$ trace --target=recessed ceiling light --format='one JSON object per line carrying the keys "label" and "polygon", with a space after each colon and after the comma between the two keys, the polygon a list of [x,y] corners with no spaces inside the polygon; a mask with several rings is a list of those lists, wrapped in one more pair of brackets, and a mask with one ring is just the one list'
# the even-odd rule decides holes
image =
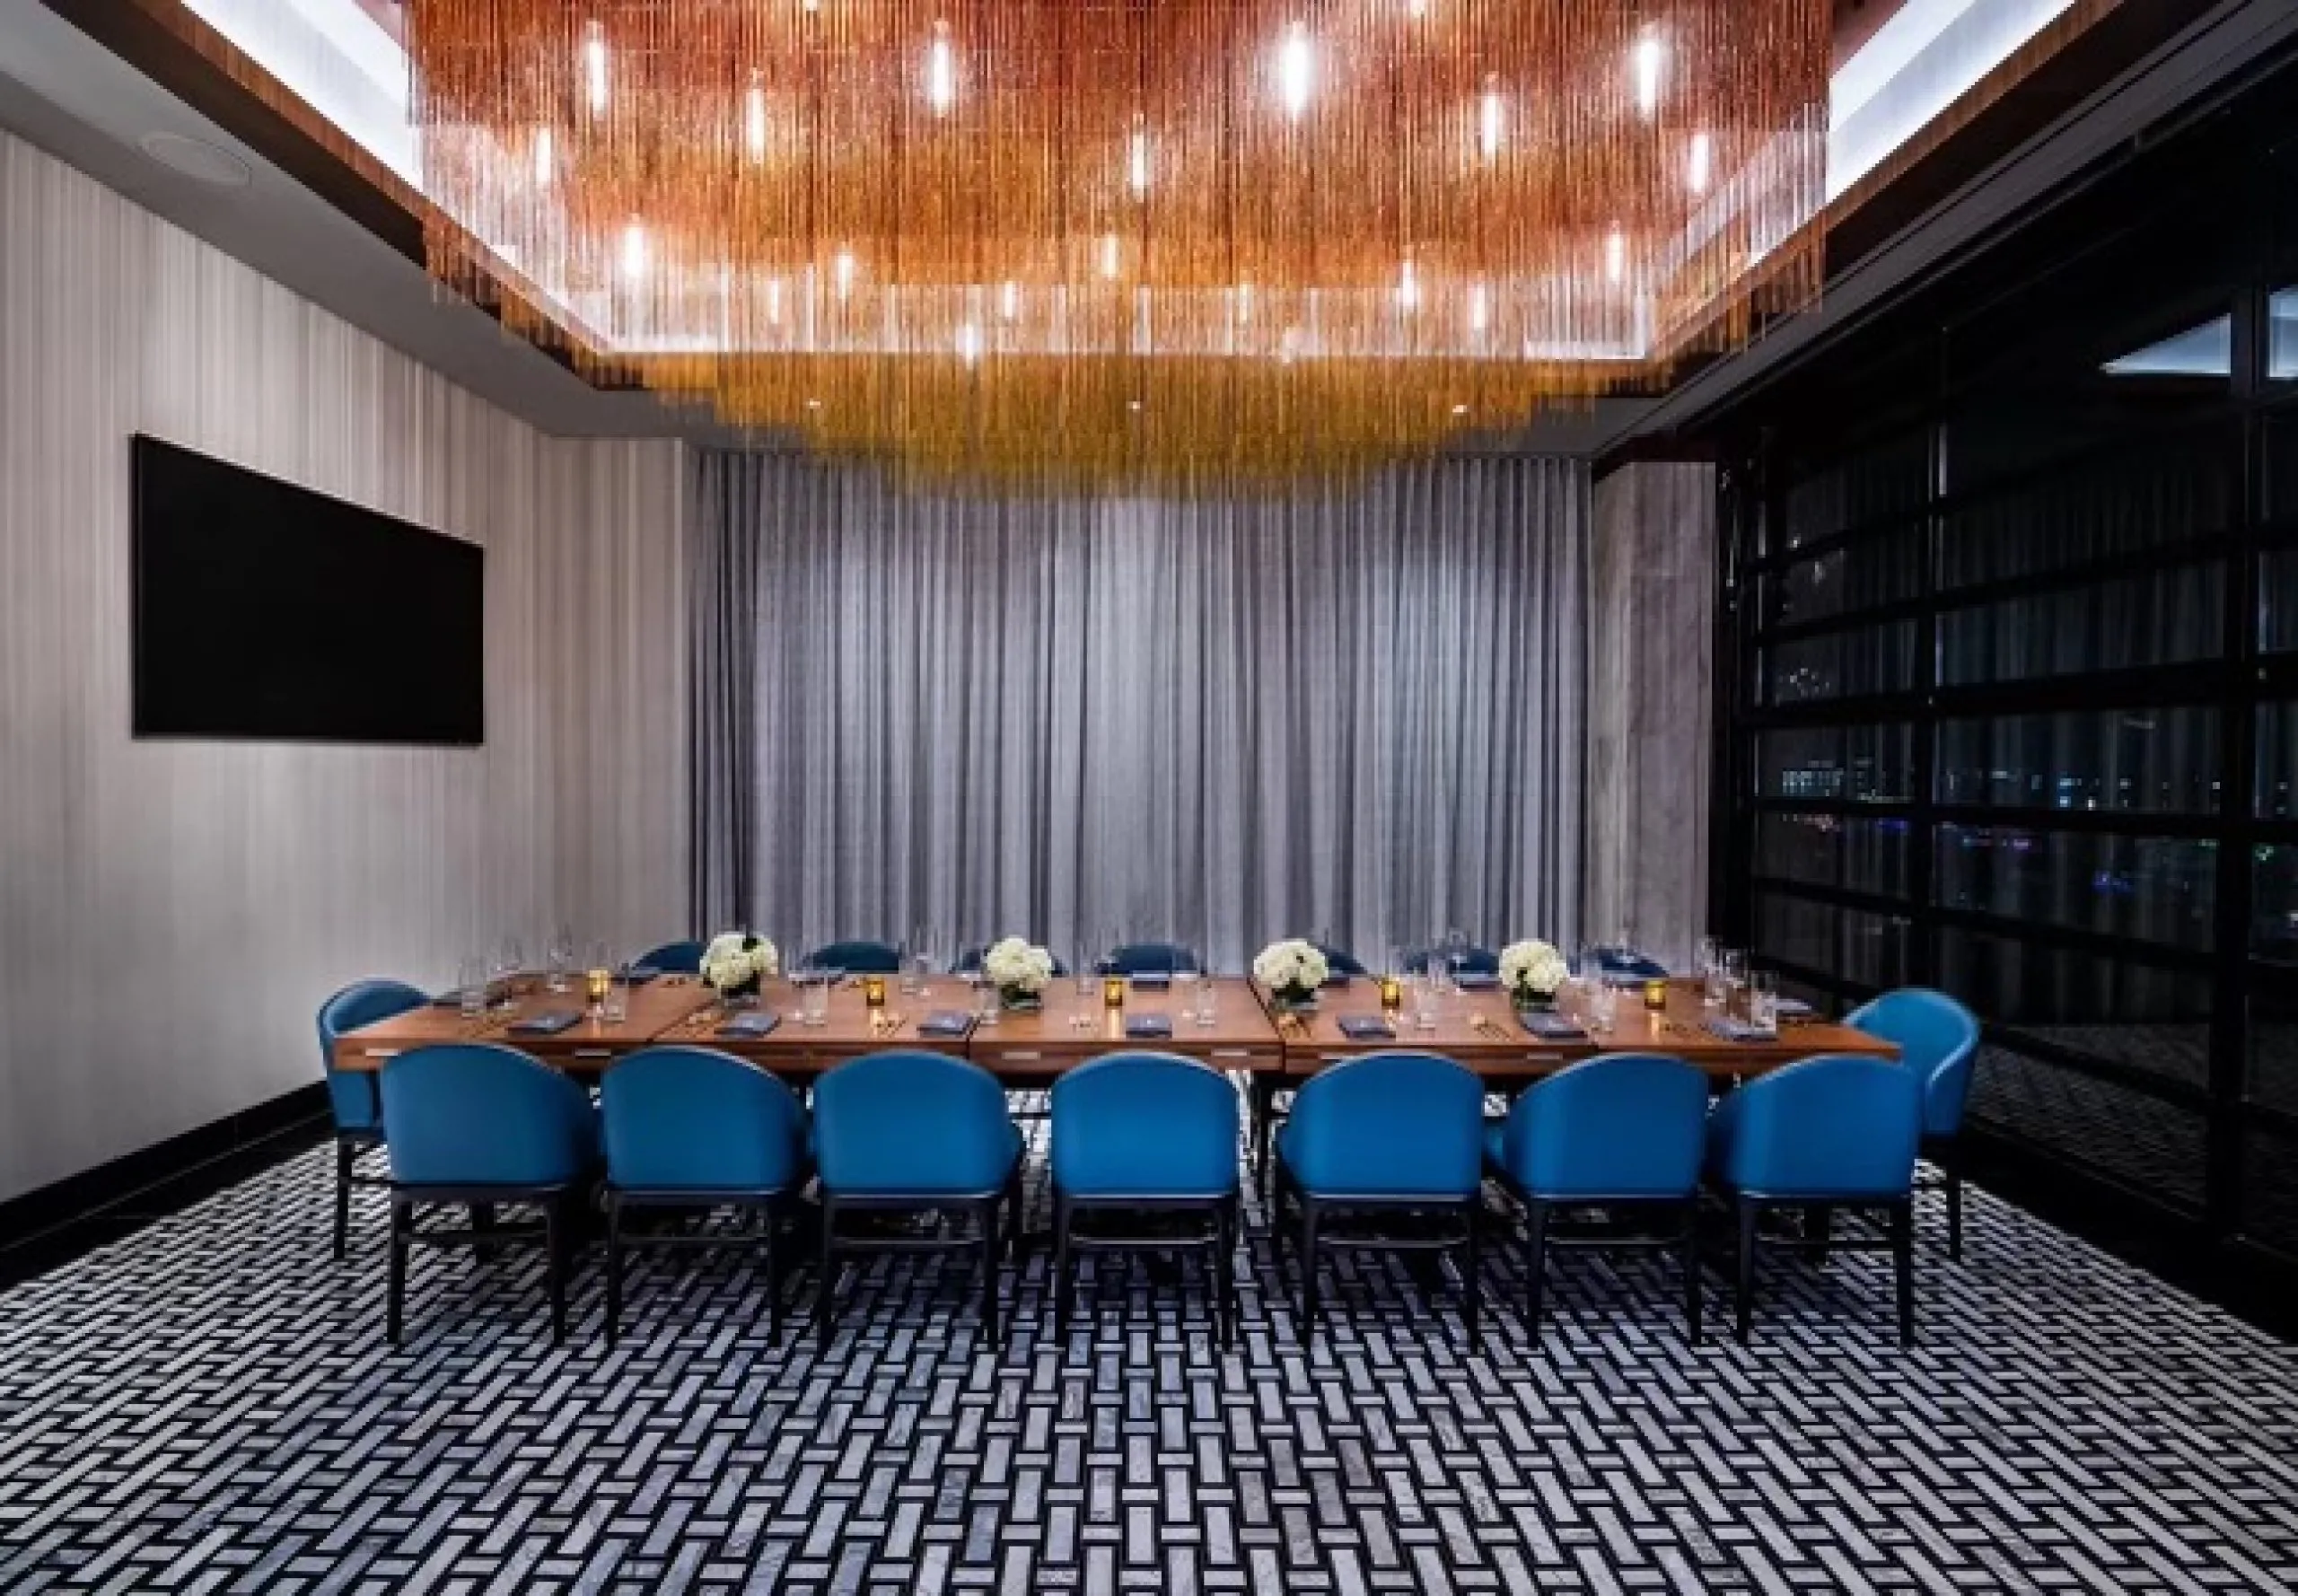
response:
{"label": "recessed ceiling light", "polygon": [[140,138],[138,147],[152,160],[182,175],[212,186],[236,188],[248,186],[252,176],[249,164],[231,152],[202,141],[171,132],[153,132]]}

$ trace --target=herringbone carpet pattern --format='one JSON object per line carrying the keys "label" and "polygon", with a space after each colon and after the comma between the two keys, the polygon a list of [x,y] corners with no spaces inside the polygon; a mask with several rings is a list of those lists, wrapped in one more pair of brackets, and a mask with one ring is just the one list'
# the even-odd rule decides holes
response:
{"label": "herringbone carpet pattern", "polygon": [[352,1260],[327,1258],[327,1153],[303,1157],[0,1299],[0,1592],[2210,1592],[2298,1589],[2298,1355],[2001,1204],[1978,1197],[1963,1266],[1949,1266],[1926,1219],[1920,1347],[1896,1347],[1880,1258],[1773,1267],[1752,1346],[1731,1345],[1718,1280],[1706,1346],[1685,1346],[1671,1265],[1575,1253],[1556,1263],[1543,1339],[1527,1335],[1513,1251],[1487,1250],[1487,1351],[1467,1355],[1453,1303],[1375,1258],[1335,1267],[1329,1331],[1304,1354],[1262,1233],[1241,1265],[1245,1331],[1233,1354],[1215,1350],[1196,1274],[1113,1263],[1068,1345],[1054,1344],[1041,1248],[1004,1270],[1012,1324],[1002,1352],[979,1338],[969,1264],[881,1258],[849,1276],[835,1350],[819,1356],[800,1317],[770,1346],[755,1270],[673,1256],[641,1267],[620,1349],[603,1346],[594,1262],[580,1276],[575,1336],[551,1347],[532,1262],[418,1254],[406,1351],[382,1345],[381,1201],[366,1197]]}

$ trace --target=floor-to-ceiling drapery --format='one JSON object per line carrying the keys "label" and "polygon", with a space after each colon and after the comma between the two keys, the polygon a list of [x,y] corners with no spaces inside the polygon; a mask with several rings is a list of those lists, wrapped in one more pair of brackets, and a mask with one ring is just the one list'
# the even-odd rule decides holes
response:
{"label": "floor-to-ceiling drapery", "polygon": [[1323,930],[1368,960],[1457,928],[1474,939],[1578,935],[1589,486],[1583,464],[1539,457],[1460,457],[1401,466],[1362,481],[1286,497],[1072,499],[920,493],[868,468],[785,454],[725,452],[701,456],[694,547],[694,900],[706,927],[746,923],[792,946],[864,934],[899,941],[922,925],[952,945],[1019,932],[1069,957],[1115,936],[1177,938],[1234,970],[1267,938]]}

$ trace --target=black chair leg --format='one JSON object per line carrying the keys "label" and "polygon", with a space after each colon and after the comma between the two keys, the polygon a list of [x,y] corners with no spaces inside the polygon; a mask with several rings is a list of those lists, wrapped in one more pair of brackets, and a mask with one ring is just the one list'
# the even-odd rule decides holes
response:
{"label": "black chair leg", "polygon": [[1701,1339],[1702,1293],[1700,1273],[1699,1205],[1696,1196],[1684,1207],[1684,1245],[1682,1264],[1685,1278],[1685,1304],[1688,1340],[1696,1346]]}
{"label": "black chair leg", "polygon": [[1912,1198],[1892,1207],[1890,1225],[1900,1346],[1911,1346],[1915,1340],[1915,1321],[1913,1276],[1913,1237]]}
{"label": "black chair leg", "polygon": [[1304,1346],[1312,1345],[1319,1311],[1319,1215],[1314,1200],[1302,1192],[1298,1197],[1302,1219],[1300,1243],[1302,1282],[1302,1306],[1299,1338]]}
{"label": "black chair leg", "polygon": [[1070,1244],[1071,1206],[1066,1196],[1057,1190],[1054,1196],[1054,1290],[1057,1337],[1066,1347],[1072,1329],[1074,1282],[1074,1260]]}
{"label": "black chair leg", "polygon": [[1215,1267],[1216,1306],[1220,1315],[1221,1342],[1224,1348],[1234,1347],[1238,1319],[1238,1293],[1235,1252],[1241,1226],[1239,1199],[1232,1197],[1224,1203],[1219,1213],[1219,1239]]}
{"label": "black chair leg", "polygon": [[352,1175],[355,1161],[355,1151],[350,1143],[339,1140],[337,1144],[337,1175],[334,1203],[332,1251],[336,1261],[344,1261],[347,1252],[347,1235]]}
{"label": "black chair leg", "polygon": [[981,1229],[982,1311],[985,1337],[994,1355],[999,1347],[999,1331],[997,1290],[1000,1248],[1000,1217],[1004,1200],[994,1197],[982,1206],[978,1214]]}
{"label": "black chair leg", "polygon": [[1749,1337],[1757,1275],[1756,1259],[1759,1205],[1744,1196],[1737,1198],[1737,1229],[1738,1232],[1736,1328],[1736,1337],[1743,1345]]}
{"label": "black chair leg", "polygon": [[1481,1196],[1470,1199],[1465,1214],[1466,1223],[1463,1277],[1463,1309],[1469,1348],[1472,1354],[1480,1354],[1483,1348],[1480,1310],[1481,1303],[1479,1238]]}
{"label": "black chair leg", "polygon": [[1941,1163],[1946,1189],[1949,1232],[1949,1255],[1952,1260],[1960,1262],[1962,1257],[1963,1210],[1963,1182],[1959,1156],[1951,1146],[1941,1150]]}
{"label": "black chair leg", "polygon": [[1548,1213],[1547,1205],[1537,1199],[1528,1199],[1526,1205],[1526,1323],[1530,1333],[1536,1342],[1540,1335],[1540,1323],[1543,1306],[1546,1237]]}
{"label": "black chair leg", "polygon": [[610,1192],[607,1198],[607,1226],[604,1293],[604,1312],[606,1340],[610,1349],[617,1346],[622,1302],[623,1267],[621,1242],[622,1208],[615,1195]]}
{"label": "black chair leg", "polygon": [[781,1266],[780,1234],[783,1218],[781,1199],[777,1198],[765,1205],[758,1213],[758,1221],[762,1228],[765,1270],[769,1308],[769,1345],[780,1346],[786,1320]]}
{"label": "black chair leg", "polygon": [[834,1293],[837,1283],[835,1266],[834,1241],[836,1208],[833,1202],[825,1196],[821,1203],[819,1270],[815,1311],[817,1343],[820,1352],[827,1353],[831,1344]]}
{"label": "black chair leg", "polygon": [[408,1242],[406,1228],[412,1223],[412,1214],[395,1200],[391,1205],[387,1283],[387,1340],[394,1348],[402,1343],[403,1310]]}
{"label": "black chair leg", "polygon": [[563,1199],[549,1201],[544,1207],[548,1283],[553,1345],[563,1344],[566,1334],[566,1284],[568,1241],[567,1232],[572,1222],[571,1205]]}

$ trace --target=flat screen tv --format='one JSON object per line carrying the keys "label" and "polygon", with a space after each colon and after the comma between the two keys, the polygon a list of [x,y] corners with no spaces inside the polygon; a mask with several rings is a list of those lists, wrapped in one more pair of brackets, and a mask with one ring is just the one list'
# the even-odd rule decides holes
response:
{"label": "flat screen tv", "polygon": [[476,745],[484,739],[484,553],[478,546],[140,434],[133,442],[133,723],[136,737]]}

